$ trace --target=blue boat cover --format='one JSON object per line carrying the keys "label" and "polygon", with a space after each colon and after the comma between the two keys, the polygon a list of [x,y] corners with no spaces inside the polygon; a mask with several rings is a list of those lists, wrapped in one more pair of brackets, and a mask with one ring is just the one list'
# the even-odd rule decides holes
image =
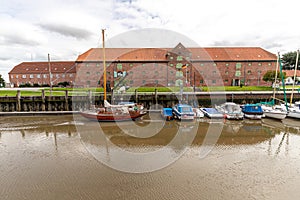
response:
{"label": "blue boat cover", "polygon": [[208,113],[213,114],[220,114],[220,112],[219,112],[214,108],[206,108],[202,109],[204,110]]}
{"label": "blue boat cover", "polygon": [[172,116],[173,115],[172,110],[172,108],[163,108],[163,112],[165,116]]}
{"label": "blue boat cover", "polygon": [[258,113],[263,113],[263,111],[260,105],[254,104],[246,104],[245,106],[244,104],[242,111],[244,112],[251,113],[255,113],[260,114]]}

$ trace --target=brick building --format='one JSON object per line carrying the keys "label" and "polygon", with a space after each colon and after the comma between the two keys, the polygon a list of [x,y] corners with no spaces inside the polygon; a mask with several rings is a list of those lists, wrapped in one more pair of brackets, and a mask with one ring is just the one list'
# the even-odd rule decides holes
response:
{"label": "brick building", "polygon": [[[195,47],[187,48],[180,43],[173,48],[105,48],[106,59],[107,81],[113,87],[117,88],[121,86],[139,87],[144,86],[178,86],[182,84],[185,86],[215,86],[246,85],[261,86],[270,84],[262,80],[264,74],[269,70],[275,70],[276,66],[277,56],[259,47],[221,47],[199,48]],[[35,84],[50,84],[50,80],[54,86],[60,82],[67,82],[76,87],[99,87],[103,86],[103,49],[99,48],[92,48],[79,56],[75,62],[62,61],[60,62],[50,62],[50,71],[48,62],[24,62],[14,67],[9,73],[9,80],[15,87],[26,83]]]}
{"label": "brick building", "polygon": [[56,85],[61,82],[68,82],[72,85],[76,76],[76,66],[74,61],[59,61],[57,62],[50,62],[50,71],[49,68],[49,62],[24,62],[14,67],[9,73],[9,80],[12,85],[16,87],[28,83],[32,85],[34,84],[45,85],[47,84],[50,85],[50,80],[52,83],[52,85]]}
{"label": "brick building", "polygon": [[[199,48],[186,48],[180,42],[176,47],[172,48],[105,48],[106,60],[107,79],[111,87],[119,87],[123,85],[136,87],[147,86],[177,86],[181,84],[189,86],[215,86],[246,85],[261,86],[270,84],[262,80],[264,74],[269,70],[275,70],[276,66],[277,56],[259,47],[221,47]],[[103,85],[103,50],[100,48],[92,48],[78,57],[76,61],[77,73],[75,81],[77,86],[82,87],[94,87]]]}

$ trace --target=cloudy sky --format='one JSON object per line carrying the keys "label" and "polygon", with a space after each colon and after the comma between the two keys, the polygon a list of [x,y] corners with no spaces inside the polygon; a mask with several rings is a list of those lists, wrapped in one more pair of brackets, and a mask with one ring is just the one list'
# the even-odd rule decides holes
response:
{"label": "cloudy sky", "polygon": [[[0,74],[8,81],[8,72],[17,64],[27,61],[47,61],[47,55],[50,54],[52,60],[76,60],[77,56],[91,48],[101,46],[101,29],[106,29],[106,39],[115,38],[129,31],[159,29],[175,32],[192,40],[202,47],[219,46],[259,46],[274,53],[279,51],[283,53],[297,50],[300,46],[299,9],[300,3],[295,0],[213,0],[206,1],[202,0],[93,0],[77,0],[0,0]],[[166,34],[161,34],[161,41],[166,41]],[[162,48],[168,44],[162,42]]]}

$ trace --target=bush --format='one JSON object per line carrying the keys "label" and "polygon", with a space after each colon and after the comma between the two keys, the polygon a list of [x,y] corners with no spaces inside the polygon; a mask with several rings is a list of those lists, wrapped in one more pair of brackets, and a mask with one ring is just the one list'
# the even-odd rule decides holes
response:
{"label": "bush", "polygon": [[60,87],[65,87],[70,86],[70,83],[66,81],[62,82],[59,82],[58,85]]}
{"label": "bush", "polygon": [[27,83],[19,85],[20,88],[27,87],[31,87],[33,86],[29,83]]}

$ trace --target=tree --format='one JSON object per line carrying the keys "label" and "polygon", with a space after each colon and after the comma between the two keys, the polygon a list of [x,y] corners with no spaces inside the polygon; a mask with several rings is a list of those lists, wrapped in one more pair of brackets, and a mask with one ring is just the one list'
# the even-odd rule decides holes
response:
{"label": "tree", "polygon": [[[275,81],[276,71],[270,71],[272,70],[268,71],[264,74],[263,79],[265,82],[271,82],[273,83]],[[279,81],[280,79],[281,81],[282,74],[284,79],[285,79],[286,75],[286,73],[281,74],[279,71],[277,76]]]}
{"label": "tree", "polygon": [[0,76],[0,87],[5,87],[6,84],[4,78],[3,80],[1,73]]}
{"label": "tree", "polygon": [[[292,52],[289,52],[285,54],[282,55],[282,59],[283,69],[285,69],[289,70],[294,69],[296,63],[296,59],[297,53],[296,51]],[[300,64],[298,61],[298,69],[300,69]]]}

